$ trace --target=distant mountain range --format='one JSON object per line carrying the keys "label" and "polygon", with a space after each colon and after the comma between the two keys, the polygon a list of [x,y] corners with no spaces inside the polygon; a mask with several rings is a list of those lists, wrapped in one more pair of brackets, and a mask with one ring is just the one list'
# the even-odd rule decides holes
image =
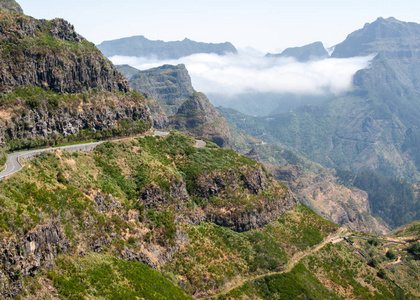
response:
{"label": "distant mountain range", "polygon": [[316,42],[311,44],[300,47],[286,48],[282,53],[278,54],[273,54],[269,53],[265,56],[270,57],[292,57],[301,62],[306,62],[312,60],[323,59],[329,57],[328,53],[321,42]]}
{"label": "distant mountain range", "polygon": [[237,49],[229,42],[221,43],[208,43],[196,42],[186,38],[181,41],[174,41],[166,42],[159,40],[150,40],[142,36],[134,36],[125,38],[103,42],[97,46],[105,56],[110,57],[117,55],[124,56],[147,57],[154,57],[158,59],[176,59],[198,53],[214,53],[219,55],[223,55],[229,53],[237,53]]}
{"label": "distant mountain range", "polygon": [[[61,19],[39,20],[2,7],[0,17],[0,164],[7,151],[97,139],[107,139],[91,151],[71,153],[57,149],[24,160],[24,169],[0,181],[0,299],[7,299],[231,299],[416,299],[420,297],[418,281],[420,250],[418,221],[397,231],[392,239],[358,234],[324,219],[299,202],[293,191],[299,191],[299,199],[311,198],[308,202],[329,219],[355,230],[370,227],[368,233],[386,231],[386,225],[370,217],[366,193],[353,187],[339,187],[328,180],[336,176],[354,186],[381,187],[376,193],[376,200],[399,192],[398,202],[408,190],[400,187],[400,182],[381,180],[376,186],[371,173],[354,177],[351,173],[324,168],[275,145],[270,145],[232,128],[203,94],[194,91],[185,66],[164,66],[147,71],[140,71],[128,66],[118,68],[128,76],[138,91],[132,91],[128,81],[96,47],[75,32],[73,26]],[[217,146],[230,147],[234,136],[236,146],[255,147],[245,156]],[[383,200],[379,209],[400,213],[402,209]],[[154,132],[153,126],[170,126],[171,132]],[[174,113],[167,117],[159,103],[169,106]],[[401,201],[399,205],[412,213],[416,211]],[[0,4],[15,4],[13,0],[0,0]],[[280,178],[291,186],[283,185],[275,179]],[[253,159],[265,160],[265,166]]]}
{"label": "distant mountain range", "polygon": [[[349,35],[345,41],[337,46],[332,54],[332,58],[342,58],[372,54],[376,54],[369,68],[358,71],[354,77],[354,89],[346,94],[298,107],[292,112],[274,113],[268,117],[253,117],[227,110],[222,110],[229,122],[255,136],[272,143],[281,145],[325,166],[348,170],[359,173],[358,178],[364,178],[364,182],[355,180],[356,185],[366,190],[370,188],[376,195],[371,194],[370,201],[374,215],[378,215],[394,226],[419,218],[420,206],[409,188],[403,199],[398,199],[404,192],[395,193],[396,197],[389,199],[391,192],[388,188],[396,189],[396,182],[385,184],[385,177],[403,180],[414,183],[420,180],[420,52],[420,24],[402,22],[392,18],[386,19],[380,18]],[[369,169],[376,173],[365,173]],[[375,177],[379,174],[384,177]]]}

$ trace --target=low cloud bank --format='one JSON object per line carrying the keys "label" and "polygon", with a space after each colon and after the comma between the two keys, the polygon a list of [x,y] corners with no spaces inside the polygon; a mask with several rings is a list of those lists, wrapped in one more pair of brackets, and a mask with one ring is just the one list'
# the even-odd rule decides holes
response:
{"label": "low cloud bank", "polygon": [[359,70],[368,68],[374,55],[341,59],[332,58],[302,63],[290,58],[257,57],[249,54],[219,56],[215,54],[195,54],[181,59],[164,61],[151,58],[115,56],[110,58],[114,64],[127,64],[141,70],[145,70],[165,64],[185,64],[192,79],[193,85],[196,90],[206,93],[229,95],[234,95],[246,93],[288,93],[308,95],[318,95],[326,93],[338,94],[351,89],[354,74]]}

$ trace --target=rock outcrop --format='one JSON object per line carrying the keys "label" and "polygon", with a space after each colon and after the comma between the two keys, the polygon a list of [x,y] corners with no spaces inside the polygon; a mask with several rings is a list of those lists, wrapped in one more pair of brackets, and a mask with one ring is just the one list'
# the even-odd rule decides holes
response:
{"label": "rock outcrop", "polygon": [[[298,202],[294,194],[281,185],[270,175],[261,169],[257,167],[252,169],[243,168],[239,173],[234,171],[226,172],[205,172],[193,181],[194,190],[188,195],[185,181],[172,180],[168,192],[163,191],[158,185],[152,184],[144,187],[140,194],[139,203],[144,206],[146,210],[153,209],[160,211],[165,210],[168,206],[175,205],[177,213],[176,221],[197,225],[201,222],[211,222],[231,229],[238,232],[243,232],[259,228],[275,220],[286,212],[292,209]],[[197,207],[191,211],[185,208],[184,204],[191,202],[194,197],[208,203],[203,207]],[[230,199],[237,190],[238,201]],[[246,200],[247,197],[253,197],[253,201]]]}
{"label": "rock outcrop", "polygon": [[171,127],[182,132],[199,137],[207,138],[221,147],[227,148],[231,145],[230,138],[230,133],[229,126],[225,118],[217,111],[204,94],[200,93],[194,93],[187,101],[183,103],[176,114],[170,117],[170,123]]}
{"label": "rock outcrop", "polygon": [[35,19],[22,14],[18,14],[5,10],[0,19],[0,91],[4,92],[11,91],[17,87],[36,86],[59,93],[75,93],[93,89],[101,91],[119,91],[126,92],[130,90],[129,81],[120,74],[109,60],[105,58],[95,46],[76,33],[73,26],[63,19],[56,19],[49,21]]}
{"label": "rock outcrop", "polygon": [[6,9],[19,13],[23,13],[23,11],[20,5],[14,0],[0,0],[0,9]]}
{"label": "rock outcrop", "polygon": [[[13,145],[19,141],[39,141],[38,145],[47,144],[51,141],[63,139],[73,136],[77,139],[82,130],[89,131],[91,135],[103,135],[103,137],[117,135],[127,135],[147,131],[151,125],[149,109],[142,95],[128,94],[97,93],[89,95],[89,102],[85,102],[82,95],[74,95],[70,104],[62,99],[56,101],[53,108],[51,104],[51,99],[44,101],[23,102],[24,100],[19,97],[15,100],[17,105],[12,109],[0,105],[0,112],[5,118],[0,119],[0,142],[8,144],[11,148],[18,149]],[[26,107],[31,104],[34,108]]]}
{"label": "rock outcrop", "polygon": [[42,266],[46,266],[51,269],[54,265],[54,258],[60,253],[66,252],[70,245],[68,240],[62,229],[61,224],[57,221],[52,221],[48,224],[39,226],[19,237],[9,238],[3,238],[0,244],[0,260],[2,267],[0,273],[0,294],[4,297],[9,297],[13,298],[21,291],[22,285],[22,278],[33,275]]}
{"label": "rock outcrop", "polygon": [[194,92],[191,81],[191,79],[184,64],[178,65],[167,65],[143,71],[139,71],[135,74],[133,74],[133,70],[124,66],[117,67],[125,76],[131,77],[130,81],[131,87],[141,93],[145,93],[150,97],[155,99],[163,109],[167,116],[175,114],[179,108]]}

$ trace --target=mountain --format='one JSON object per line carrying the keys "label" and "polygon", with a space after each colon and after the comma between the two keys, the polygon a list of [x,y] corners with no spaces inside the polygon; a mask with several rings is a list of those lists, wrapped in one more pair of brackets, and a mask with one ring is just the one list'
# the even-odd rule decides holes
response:
{"label": "mountain", "polygon": [[[159,107],[155,99],[143,92],[131,91],[125,79],[94,47],[84,48],[84,41],[62,40],[69,33],[75,38],[70,25],[62,20],[40,21],[9,11],[2,11],[1,19],[5,37],[1,41],[3,71],[22,75],[3,89],[0,100],[0,126],[8,149],[13,150],[53,143],[139,134],[143,135],[104,142],[89,152],[68,152],[56,149],[21,162],[25,168],[0,181],[0,297],[6,299],[188,299],[206,298],[265,299],[286,298],[336,299],[351,298],[413,299],[419,297],[418,278],[418,244],[411,235],[416,232],[416,224],[388,239],[351,232],[322,218],[307,207],[299,203],[293,192],[279,181],[261,164],[232,150],[222,149],[210,141],[198,143],[195,137],[184,136],[175,131],[163,136],[148,135],[147,130],[151,127],[150,111]],[[193,92],[169,119],[189,134],[198,129],[205,129],[201,135],[218,126],[225,130],[229,127],[203,94]],[[32,72],[31,68],[22,68],[21,62],[28,62],[38,66],[40,72],[28,79],[25,72]],[[45,61],[45,68],[39,67],[38,57]],[[59,63],[73,60],[68,68]],[[8,57],[7,49],[18,51]],[[48,76],[40,85],[44,71]],[[54,24],[62,24],[56,32]],[[32,46],[25,48],[27,40]]]}
{"label": "mountain", "polygon": [[110,41],[105,41],[98,45],[98,47],[105,56],[110,57],[117,55],[124,56],[147,57],[153,57],[159,59],[176,59],[198,53],[212,53],[222,55],[229,53],[237,54],[236,48],[229,42],[214,44],[216,43],[208,43],[196,42],[186,38],[181,41],[174,41],[166,42],[158,40],[156,41],[147,39],[143,36],[134,36]]}
{"label": "mountain", "polygon": [[23,11],[20,5],[14,0],[1,0],[0,3],[0,9],[7,9],[15,12],[22,13],[23,13]]}
{"label": "mountain", "polygon": [[[373,214],[383,218],[394,227],[418,219],[419,209],[416,198],[411,189],[399,184],[406,179],[410,185],[420,180],[418,121],[420,114],[419,56],[417,50],[420,46],[420,24],[402,22],[392,18],[388,19],[380,19],[353,33],[342,43],[337,45],[332,57],[347,57],[355,55],[365,55],[374,53],[370,68],[358,71],[354,77],[354,90],[343,95],[312,104],[299,107],[290,112],[261,117],[225,115],[229,122],[235,123],[237,127],[243,129],[267,142],[278,144],[293,150],[299,154],[325,166],[347,170],[359,174],[358,178],[370,178],[369,183],[372,194],[370,201],[382,198],[374,195],[379,186],[385,187],[384,181],[394,182],[395,192],[384,192],[386,207],[375,207],[376,201],[371,203]],[[403,195],[404,200],[392,200],[387,196],[392,195]],[[373,171],[378,175],[365,176],[366,169]],[[401,194],[397,191],[408,191]]]}
{"label": "mountain", "polygon": [[227,148],[231,146],[229,125],[224,117],[217,111],[204,94],[200,93],[194,93],[189,99],[182,104],[175,115],[171,116],[170,121],[171,128],[187,133],[193,136],[203,137],[213,142],[219,146],[225,148]]}
{"label": "mountain", "polygon": [[[415,242],[405,242],[405,232],[410,236],[415,232],[409,228],[388,240],[347,231],[323,219],[306,207],[297,203],[292,193],[273,178],[260,164],[233,151],[220,149],[211,144],[203,148],[194,148],[195,139],[173,133],[166,137],[133,138],[104,143],[91,152],[71,153],[60,151],[43,154],[29,162],[21,172],[0,183],[2,206],[0,217],[3,240],[0,244],[2,267],[0,292],[4,298],[20,296],[24,298],[53,296],[65,299],[98,297],[180,299],[202,298],[206,297],[246,299],[245,295],[257,295],[262,299],[271,299],[280,294],[287,300],[304,295],[308,298],[374,298],[398,299],[401,288],[410,300],[418,296],[418,279],[413,273],[420,269],[419,263],[409,251],[417,246]],[[394,252],[401,260],[387,258]],[[342,239],[347,237],[353,244]]]}
{"label": "mountain", "polygon": [[16,87],[36,86],[59,93],[75,93],[95,89],[101,91],[129,91],[130,89],[127,79],[118,72],[110,61],[103,56],[97,48],[74,31],[74,27],[64,20],[56,19],[48,21],[35,19],[21,14],[17,14],[6,11],[0,21],[0,53],[1,57],[0,76],[0,91],[5,92],[11,91]]}
{"label": "mountain", "polygon": [[116,70],[114,66],[97,48],[74,31],[74,27],[63,19],[38,20],[28,16],[8,10],[2,10],[0,22],[0,145],[10,151],[89,139],[101,139],[117,136],[130,135],[148,130],[151,126],[149,109],[143,96],[136,92],[132,92],[128,80]]}
{"label": "mountain", "polygon": [[321,42],[316,42],[311,44],[300,47],[286,48],[282,53],[278,54],[273,54],[269,53],[265,56],[270,57],[291,57],[295,59],[300,62],[306,62],[312,60],[317,60],[326,58],[330,57],[328,53]]}
{"label": "mountain", "polygon": [[175,66],[171,65],[167,65],[142,71],[138,70],[136,74],[133,69],[129,69],[124,66],[117,67],[122,73],[122,74],[129,77],[132,88],[142,93],[145,93],[156,100],[168,116],[176,113],[180,106],[195,92],[192,86],[191,79],[186,68],[183,64]]}

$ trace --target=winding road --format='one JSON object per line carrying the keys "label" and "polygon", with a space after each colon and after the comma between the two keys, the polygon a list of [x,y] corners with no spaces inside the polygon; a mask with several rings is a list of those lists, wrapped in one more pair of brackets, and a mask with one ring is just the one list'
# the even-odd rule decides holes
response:
{"label": "winding road", "polygon": [[[8,155],[5,169],[0,173],[0,181],[6,177],[20,171],[23,167],[19,160],[22,158],[29,159],[43,152],[55,150],[62,149],[69,152],[80,151],[84,151],[88,152],[92,150],[97,146],[105,142],[104,140],[99,142],[93,142],[81,144],[65,146],[47,148],[43,149],[30,150],[26,151],[12,153]],[[206,146],[206,142],[202,140],[196,140],[195,148],[202,148]],[[161,131],[155,131],[153,136],[166,136],[170,134],[169,132]],[[118,141],[117,139],[113,141]]]}

